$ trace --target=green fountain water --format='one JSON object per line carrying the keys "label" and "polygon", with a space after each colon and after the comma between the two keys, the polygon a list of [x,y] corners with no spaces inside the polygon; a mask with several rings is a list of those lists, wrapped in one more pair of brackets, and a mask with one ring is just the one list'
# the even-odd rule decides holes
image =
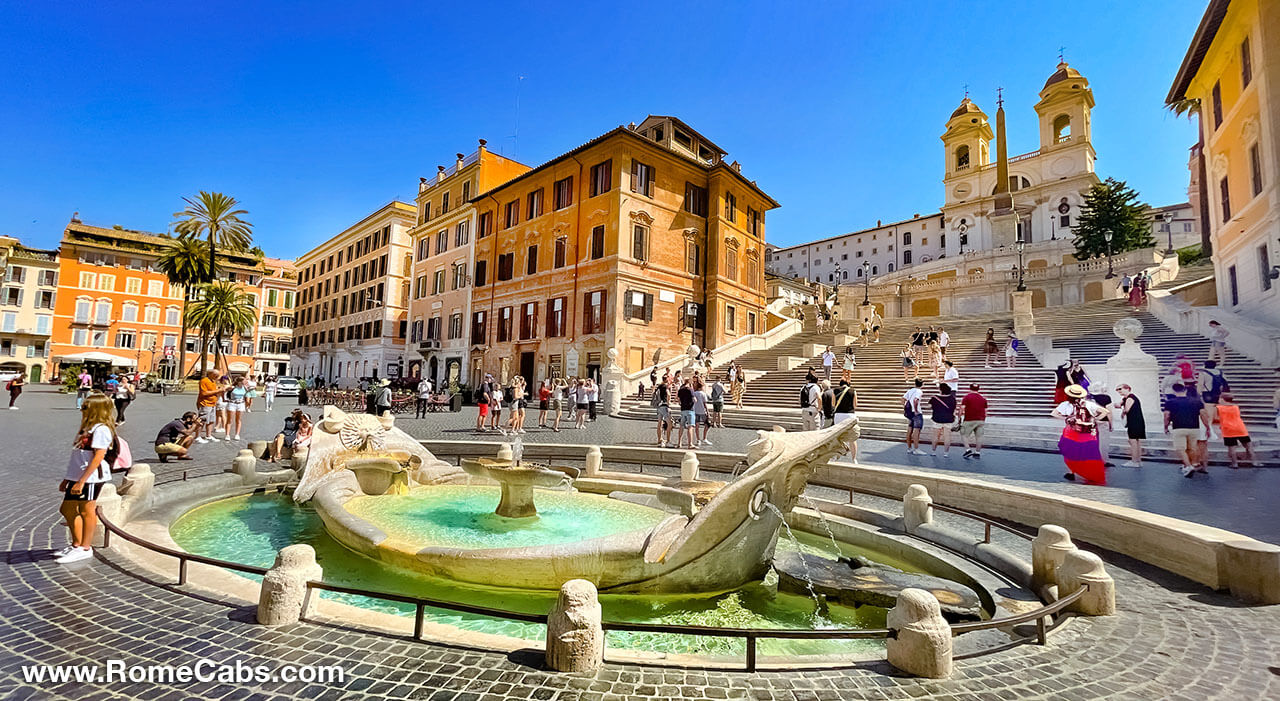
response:
{"label": "green fountain water", "polygon": [[[465,584],[393,568],[351,552],[332,539],[311,507],[295,505],[287,495],[268,493],[226,499],[191,510],[172,525],[171,536],[186,551],[259,566],[270,566],[279,547],[302,542],[314,546],[326,582],[523,612],[544,614],[554,602],[555,593]],[[439,496],[420,490],[406,497],[353,499],[352,505],[377,524],[391,526],[398,537],[431,537],[435,543],[467,547],[496,547],[566,541],[648,527],[666,515],[662,512],[598,496],[539,491],[539,518],[497,524],[490,520],[498,494],[495,488],[461,487],[469,492],[453,495],[452,488],[434,487]],[[808,598],[777,592],[772,575],[765,580],[719,595],[600,595],[605,620],[761,628],[800,628],[813,626],[814,603]],[[610,632],[609,646],[661,652],[742,655],[743,641],[733,639]],[[428,608],[427,620],[469,630],[537,641],[545,634],[542,626]],[[880,644],[876,641],[761,640],[761,654],[779,655],[843,653],[865,650]],[[868,606],[855,609],[832,605],[818,626],[855,629],[883,627],[885,610]],[[368,609],[406,616],[413,615],[413,607],[364,597],[324,592],[323,596]],[[831,541],[797,532],[797,543],[779,541],[778,550],[799,549],[825,557],[833,557]],[[910,571],[915,568],[886,556],[838,542],[844,556],[860,555]],[[582,509],[584,498],[590,500],[592,509]]]}

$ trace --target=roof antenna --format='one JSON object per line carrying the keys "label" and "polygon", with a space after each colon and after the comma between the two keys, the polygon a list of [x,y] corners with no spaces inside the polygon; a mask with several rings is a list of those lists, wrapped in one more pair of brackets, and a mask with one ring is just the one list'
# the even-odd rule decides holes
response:
{"label": "roof antenna", "polygon": [[525,77],[522,75],[518,77],[515,104],[515,119],[514,132],[512,136],[513,140],[513,150],[512,159],[517,158],[518,148],[519,114],[520,108],[520,98],[521,86]]}

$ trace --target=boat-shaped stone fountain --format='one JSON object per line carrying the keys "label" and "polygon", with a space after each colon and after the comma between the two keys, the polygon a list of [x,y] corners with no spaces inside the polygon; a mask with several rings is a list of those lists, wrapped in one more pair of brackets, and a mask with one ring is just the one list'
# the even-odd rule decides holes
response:
{"label": "boat-shaped stone fountain", "polygon": [[[464,582],[553,591],[572,578],[588,579],[604,592],[724,592],[762,578],[770,567],[781,524],[796,504],[815,468],[843,451],[860,430],[855,419],[824,430],[806,432],[760,431],[747,448],[747,468],[689,515],[651,510],[642,526],[617,532],[583,529],[564,541],[503,546],[529,521],[555,526],[551,514],[533,520],[540,488],[566,489],[574,481],[572,471],[541,466],[516,466],[505,454],[496,461],[476,460],[461,468],[437,459],[395,425],[392,416],[349,415],[326,406],[295,496],[298,502],[311,502],[331,535],[348,548],[405,569]],[[475,537],[476,546],[461,546],[454,541],[419,535],[433,530],[403,531],[390,522],[376,522],[360,515],[377,511],[369,506],[407,504],[419,497],[430,498],[433,489],[451,495],[479,489],[492,496],[495,479],[501,490],[496,516],[489,505],[485,514],[463,513],[449,500],[431,529],[449,527]],[[591,515],[595,510],[646,508],[596,495],[567,491],[555,495],[562,512]]]}

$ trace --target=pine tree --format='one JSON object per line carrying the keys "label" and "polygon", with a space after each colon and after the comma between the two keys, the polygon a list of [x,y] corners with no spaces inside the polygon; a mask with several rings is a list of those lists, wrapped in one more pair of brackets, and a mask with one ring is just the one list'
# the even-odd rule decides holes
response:
{"label": "pine tree", "polygon": [[1138,194],[1123,181],[1109,178],[1105,181],[1094,185],[1087,194],[1073,230],[1075,237],[1076,257],[1080,260],[1106,256],[1108,252],[1107,231],[1113,235],[1109,251],[1114,254],[1156,245],[1151,234],[1151,219],[1147,213],[1147,206],[1138,201]]}

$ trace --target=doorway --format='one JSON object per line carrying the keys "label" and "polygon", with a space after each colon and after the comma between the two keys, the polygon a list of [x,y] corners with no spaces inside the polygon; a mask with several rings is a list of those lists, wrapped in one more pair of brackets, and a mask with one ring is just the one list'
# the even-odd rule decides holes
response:
{"label": "doorway", "polygon": [[520,353],[520,361],[519,372],[526,382],[526,386],[532,388],[535,383],[534,377],[535,369],[535,352],[529,351],[525,351]]}

